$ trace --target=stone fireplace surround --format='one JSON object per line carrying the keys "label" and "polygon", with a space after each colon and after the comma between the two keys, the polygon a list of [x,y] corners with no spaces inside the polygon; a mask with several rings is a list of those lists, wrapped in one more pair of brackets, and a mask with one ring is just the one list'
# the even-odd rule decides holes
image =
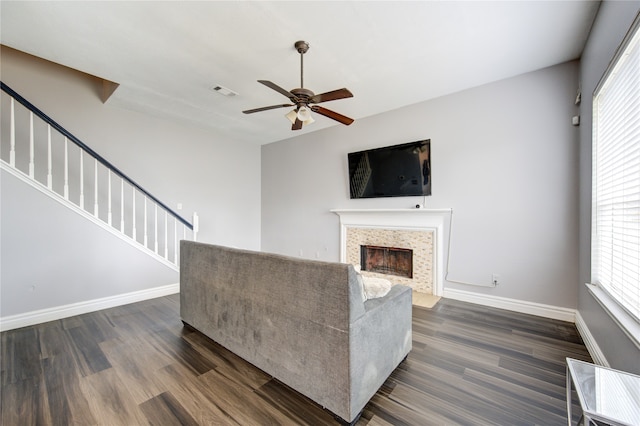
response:
{"label": "stone fireplace surround", "polygon": [[[403,284],[409,286],[416,291],[427,294],[433,294],[434,271],[433,264],[434,254],[433,243],[433,230],[400,228],[347,226],[346,244],[346,254],[345,263],[360,264],[362,268],[362,275],[387,279],[395,284]],[[405,248],[413,251],[413,277],[405,277],[389,274],[366,271],[361,258],[361,246],[372,245],[386,247]]]}
{"label": "stone fireplace surround", "polygon": [[[354,237],[361,239],[363,234],[370,235],[378,230],[381,238],[392,238],[390,244],[400,241],[421,241],[417,250],[421,255],[416,258],[414,250],[414,273],[419,274],[414,280],[402,281],[393,276],[392,282],[399,282],[411,286],[414,290],[439,296],[443,294],[444,255],[443,232],[445,217],[450,214],[451,209],[335,209],[330,211],[340,216],[340,261],[346,263],[359,263],[359,250],[359,242],[353,242]],[[373,241],[366,236],[368,245]],[[429,271],[424,269],[420,272],[421,265]],[[354,251],[358,252],[357,259]],[[380,245],[385,245],[383,240]]]}

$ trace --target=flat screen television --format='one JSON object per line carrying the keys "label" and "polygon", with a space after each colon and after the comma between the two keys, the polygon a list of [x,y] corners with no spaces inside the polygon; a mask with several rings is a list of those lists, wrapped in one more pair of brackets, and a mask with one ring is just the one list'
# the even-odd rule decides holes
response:
{"label": "flat screen television", "polygon": [[348,155],[350,194],[350,199],[407,196],[424,196],[431,195],[431,168],[430,139],[350,153]]}

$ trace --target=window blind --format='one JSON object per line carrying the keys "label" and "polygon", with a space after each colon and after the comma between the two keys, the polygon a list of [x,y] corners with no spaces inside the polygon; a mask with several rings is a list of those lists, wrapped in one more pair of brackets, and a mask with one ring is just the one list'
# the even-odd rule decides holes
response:
{"label": "window blind", "polygon": [[593,167],[592,280],[607,292],[633,316],[640,321],[640,34],[637,20],[594,94],[593,111]]}

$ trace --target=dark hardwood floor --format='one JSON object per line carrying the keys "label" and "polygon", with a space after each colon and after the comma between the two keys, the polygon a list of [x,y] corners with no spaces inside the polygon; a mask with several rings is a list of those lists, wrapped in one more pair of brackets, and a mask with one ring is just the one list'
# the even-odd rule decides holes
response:
{"label": "dark hardwood floor", "polygon": [[[174,295],[1,333],[1,425],[217,425],[338,424],[331,415],[313,403],[200,334],[182,326],[179,316],[179,296]],[[367,405],[357,425],[447,425],[451,424],[546,425],[566,425],[565,390],[565,357],[591,360],[573,324],[443,299],[432,309],[413,307],[413,350]],[[580,412],[574,396],[574,413]]]}

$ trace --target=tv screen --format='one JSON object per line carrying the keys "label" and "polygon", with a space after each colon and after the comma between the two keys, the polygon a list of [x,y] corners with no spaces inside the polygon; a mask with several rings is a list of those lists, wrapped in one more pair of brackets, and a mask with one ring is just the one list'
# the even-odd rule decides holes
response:
{"label": "tv screen", "polygon": [[430,139],[420,141],[356,152],[348,154],[350,190],[350,199],[385,197],[408,196],[422,196],[431,195],[431,168]]}

